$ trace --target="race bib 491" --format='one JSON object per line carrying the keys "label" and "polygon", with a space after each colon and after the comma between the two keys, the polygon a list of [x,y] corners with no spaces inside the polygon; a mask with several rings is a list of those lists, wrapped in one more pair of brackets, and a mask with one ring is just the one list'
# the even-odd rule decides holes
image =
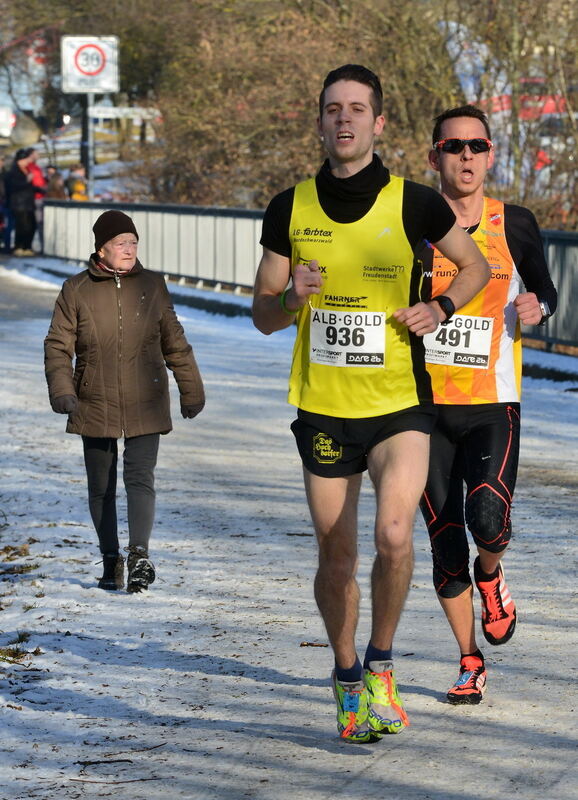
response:
{"label": "race bib 491", "polygon": [[464,366],[480,369],[484,369],[489,366],[494,318],[455,314],[447,324],[440,324],[434,332],[424,335],[423,339],[426,353],[425,358],[426,362],[431,364],[455,366]]}

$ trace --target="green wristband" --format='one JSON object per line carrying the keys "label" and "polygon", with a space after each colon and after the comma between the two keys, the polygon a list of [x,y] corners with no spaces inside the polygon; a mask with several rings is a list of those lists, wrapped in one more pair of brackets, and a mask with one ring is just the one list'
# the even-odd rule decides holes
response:
{"label": "green wristband", "polygon": [[283,310],[286,314],[292,315],[298,313],[298,310],[291,310],[286,307],[286,295],[290,288],[286,288],[280,296],[280,303]]}

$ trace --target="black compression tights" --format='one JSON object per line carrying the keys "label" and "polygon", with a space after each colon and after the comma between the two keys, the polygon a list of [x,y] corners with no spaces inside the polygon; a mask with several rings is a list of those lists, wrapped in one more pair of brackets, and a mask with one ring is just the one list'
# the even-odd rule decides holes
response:
{"label": "black compression tights", "polygon": [[[456,597],[471,585],[469,570],[469,551],[466,524],[477,546],[497,554],[507,548],[511,535],[511,507],[518,467],[520,423],[519,405],[503,403],[472,406],[440,406],[437,426],[431,438],[429,476],[421,504],[421,509],[427,526],[432,548],[434,587],[442,597]],[[464,482],[467,488],[464,502]]]}

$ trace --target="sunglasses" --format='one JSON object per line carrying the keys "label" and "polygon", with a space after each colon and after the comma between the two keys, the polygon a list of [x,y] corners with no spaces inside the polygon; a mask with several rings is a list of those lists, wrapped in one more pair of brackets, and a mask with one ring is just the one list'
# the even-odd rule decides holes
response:
{"label": "sunglasses", "polygon": [[472,153],[476,154],[489,151],[493,145],[491,140],[484,138],[463,139],[453,138],[446,138],[434,143],[433,148],[438,151],[454,154],[459,154],[464,150],[466,145],[468,145]]}

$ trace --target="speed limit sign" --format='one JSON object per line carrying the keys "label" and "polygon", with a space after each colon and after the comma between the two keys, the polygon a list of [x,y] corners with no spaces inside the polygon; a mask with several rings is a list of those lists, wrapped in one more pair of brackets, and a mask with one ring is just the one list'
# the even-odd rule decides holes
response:
{"label": "speed limit sign", "polygon": [[114,36],[100,37],[89,37],[63,36],[61,43],[62,91],[68,93],[112,93],[119,91],[118,60],[118,37]]}

